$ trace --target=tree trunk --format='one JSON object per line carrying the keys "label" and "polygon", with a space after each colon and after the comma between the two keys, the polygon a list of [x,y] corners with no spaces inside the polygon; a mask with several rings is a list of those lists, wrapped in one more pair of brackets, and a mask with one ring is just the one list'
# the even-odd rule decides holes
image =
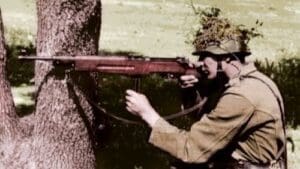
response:
{"label": "tree trunk", "polygon": [[[94,82],[90,75],[86,73],[85,74],[72,72],[67,73],[65,68],[54,68],[49,62],[40,62],[36,63],[36,78],[37,93],[36,112],[28,118],[34,125],[34,127],[27,124],[17,116],[9,82],[6,77],[6,54],[2,20],[0,10],[0,168],[11,169],[84,169],[91,169],[95,168],[94,142],[95,116],[92,108],[86,98],[92,97]],[[80,2],[69,0],[59,0],[52,2],[45,0],[37,0],[38,12],[38,23],[37,54],[41,56],[68,55],[92,55],[97,54],[100,31],[101,19],[101,5],[100,0],[87,0]]]}
{"label": "tree trunk", "polygon": [[12,95],[11,88],[6,75],[6,52],[3,25],[2,21],[1,10],[0,11],[0,168],[10,169],[23,168],[27,163],[30,156],[30,146],[31,146],[29,138],[30,132],[29,127],[31,126],[25,125],[23,126],[20,122],[20,120],[17,115]]}
{"label": "tree trunk", "polygon": [[[90,75],[86,73],[81,73],[69,72],[64,68],[53,67],[52,63],[39,61],[35,65],[35,84],[37,88],[37,99],[33,133],[34,137],[34,159],[36,168],[49,169],[91,169],[95,168],[94,140],[95,116],[92,108],[86,98],[91,96],[94,89],[94,83]],[[56,56],[65,55],[69,56],[76,55],[93,55],[97,54],[100,31],[101,19],[101,5],[100,0],[86,0],[82,1],[64,0],[48,1],[50,0],[37,0],[38,21],[37,50],[37,56]]]}
{"label": "tree trunk", "polygon": [[0,141],[11,139],[13,139],[19,135],[19,130],[14,126],[17,126],[18,122],[17,121],[17,117],[14,104],[10,85],[7,78],[6,77],[6,54],[5,43],[3,26],[1,12],[0,10]]}

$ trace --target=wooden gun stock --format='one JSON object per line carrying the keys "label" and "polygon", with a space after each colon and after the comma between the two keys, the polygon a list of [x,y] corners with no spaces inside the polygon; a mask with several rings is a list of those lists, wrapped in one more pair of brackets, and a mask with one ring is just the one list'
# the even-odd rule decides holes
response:
{"label": "wooden gun stock", "polygon": [[116,56],[57,56],[49,57],[27,56],[19,56],[19,59],[26,60],[35,60],[52,61],[56,64],[62,64],[71,63],[76,71],[87,71],[104,73],[125,75],[132,76],[146,75],[155,73],[160,74],[166,74],[179,75],[190,74],[201,77],[196,68],[192,68],[188,65],[188,61],[184,58],[148,58],[138,57]]}

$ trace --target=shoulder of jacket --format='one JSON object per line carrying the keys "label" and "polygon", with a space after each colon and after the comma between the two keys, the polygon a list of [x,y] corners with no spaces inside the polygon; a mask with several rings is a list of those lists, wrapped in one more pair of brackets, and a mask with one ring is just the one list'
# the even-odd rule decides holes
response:
{"label": "shoulder of jacket", "polygon": [[[259,86],[261,86],[260,82],[255,79],[253,79],[245,77],[246,78],[240,78],[240,81],[238,85],[235,85],[231,86],[225,90],[224,95],[232,94],[235,95],[239,95],[245,98],[251,102],[252,103],[256,100],[257,92],[256,94],[257,89],[262,88]],[[263,74],[259,74],[261,73],[258,74],[254,76],[260,78],[261,75],[263,78]]]}

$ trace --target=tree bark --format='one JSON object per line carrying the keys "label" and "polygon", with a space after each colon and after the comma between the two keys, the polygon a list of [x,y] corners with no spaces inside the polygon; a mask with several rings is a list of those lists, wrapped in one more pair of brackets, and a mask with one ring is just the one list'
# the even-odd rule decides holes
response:
{"label": "tree bark", "polygon": [[[37,95],[36,110],[25,122],[17,116],[9,82],[6,76],[6,53],[2,19],[0,10],[0,168],[11,169],[84,169],[91,169],[95,168],[94,140],[95,136],[95,116],[92,108],[87,99],[93,95],[94,83],[93,78],[88,74],[69,72],[64,68],[58,68],[47,62],[37,62],[35,69],[35,77],[37,89]],[[37,49],[37,55],[43,56],[66,55],[97,55],[100,32],[101,18],[101,4],[100,0],[86,0],[78,2],[71,0],[59,0],[52,2],[45,0],[37,0],[38,14],[38,26]],[[34,126],[26,124],[29,120]]]}
{"label": "tree bark", "polygon": [[19,130],[14,126],[17,126],[18,122],[17,121],[17,117],[14,104],[10,85],[7,78],[6,73],[6,52],[4,34],[1,12],[0,10],[0,141],[6,140],[9,139],[13,139],[19,135]]}
{"label": "tree bark", "polygon": [[11,90],[10,84],[7,78],[6,65],[6,49],[5,42],[3,25],[2,21],[1,10],[0,11],[0,168],[11,169],[22,168],[27,165],[28,160],[30,156],[30,148],[31,144],[29,139],[30,131],[29,125],[22,125],[16,113],[15,107]]}
{"label": "tree bark", "polygon": [[[92,97],[94,86],[93,78],[87,73],[81,73],[69,72],[64,68],[54,67],[51,63],[47,62],[38,61],[35,66],[35,84],[37,88],[37,99],[33,133],[34,137],[33,142],[34,146],[33,150],[35,167],[45,169],[80,169],[84,168],[91,169],[95,168],[94,140],[95,116],[92,107],[88,102],[87,97]],[[65,55],[69,56],[76,55],[95,55],[98,51],[98,44],[100,32],[101,18],[101,4],[100,0],[86,0],[82,1],[64,0],[51,1],[47,0],[37,0],[38,23],[37,44],[37,55],[42,56],[56,56]]]}

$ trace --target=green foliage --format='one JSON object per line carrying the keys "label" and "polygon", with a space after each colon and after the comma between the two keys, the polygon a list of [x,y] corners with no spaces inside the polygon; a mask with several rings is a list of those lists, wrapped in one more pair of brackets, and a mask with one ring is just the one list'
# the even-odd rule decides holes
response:
{"label": "green foliage", "polygon": [[[100,137],[102,145],[98,154],[98,156],[101,160],[99,163],[100,168],[128,168],[141,167],[145,169],[160,168],[169,168],[169,163],[172,158],[167,154],[157,149],[155,149],[147,142],[150,131],[147,125],[138,125],[128,124],[105,116],[106,119],[104,123],[105,128]],[[166,79],[160,76],[152,75],[153,76],[141,77],[139,78],[140,82],[140,91],[146,94],[154,107],[163,115],[167,115],[178,112],[180,109],[181,100],[179,87],[174,79]],[[126,111],[125,106],[125,93],[126,89],[135,89],[135,79],[123,76],[101,75],[98,80],[99,84],[99,104],[106,109],[109,113],[132,120],[137,120],[142,122],[140,119],[135,117]],[[171,122],[179,124],[185,123],[186,126],[191,119],[188,117],[183,117]],[[131,153],[131,157],[127,155]]]}
{"label": "green foliage", "polygon": [[299,106],[300,98],[300,91],[298,88],[300,85],[300,59],[296,57],[293,57],[289,58],[285,57],[276,62],[267,60],[267,58],[264,62],[258,61],[256,61],[256,64],[260,70],[273,79],[278,86],[283,96],[285,107],[286,117],[288,124],[295,128],[296,126],[300,124],[300,114],[299,116],[300,108],[300,104]]}
{"label": "green foliage", "polygon": [[196,29],[191,31],[193,35],[192,38],[187,41],[188,43],[192,43],[196,50],[205,49],[208,44],[213,43],[219,43],[224,40],[232,39],[237,41],[246,49],[249,41],[253,38],[258,37],[262,37],[262,34],[258,32],[258,28],[264,24],[258,20],[257,20],[254,27],[248,28],[244,25],[236,25],[229,21],[229,19],[221,17],[221,9],[213,7],[201,9],[202,8],[196,8],[193,3],[193,0],[191,0],[191,5],[195,15],[198,19],[194,27]]}
{"label": "green foliage", "polygon": [[31,31],[22,29],[21,28],[13,27],[8,27],[10,28],[5,27],[5,34],[6,42],[8,46],[21,46],[25,48],[28,48],[32,46],[35,46],[35,40],[34,42],[35,37],[36,36],[32,34]]}
{"label": "green foliage", "polygon": [[28,84],[33,76],[33,66],[34,66],[33,62],[27,62],[19,61],[17,57],[20,55],[27,55],[34,54],[35,52],[34,36],[29,32],[18,28],[13,28],[13,27],[9,29],[5,29],[7,30],[5,35],[7,44],[7,55],[8,59],[7,64],[8,77],[13,86],[17,86],[24,83]]}
{"label": "green foliage", "polygon": [[253,27],[249,28],[248,28],[244,25],[238,25],[238,30],[240,30],[240,31],[243,35],[247,37],[246,40],[247,38],[247,42],[245,43],[249,43],[250,39],[258,37],[263,37],[262,33],[259,32],[259,26],[260,28],[263,24],[263,22],[258,20],[256,20],[255,25]]}

